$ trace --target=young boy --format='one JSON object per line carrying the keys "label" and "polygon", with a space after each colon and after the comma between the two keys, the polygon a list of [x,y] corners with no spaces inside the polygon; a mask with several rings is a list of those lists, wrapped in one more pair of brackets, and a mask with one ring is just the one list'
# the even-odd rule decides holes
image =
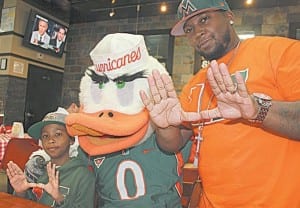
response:
{"label": "young boy", "polygon": [[[46,169],[44,164],[50,161],[50,156],[42,149],[35,151],[30,155],[29,159],[26,164],[25,167],[24,171],[28,182],[32,182],[36,183],[38,178],[45,173]],[[71,113],[77,113],[79,110],[78,104],[74,103],[69,104],[66,108],[60,107],[59,106],[55,113],[59,113],[67,115]],[[77,135],[74,138],[74,143],[70,146],[69,153],[70,157],[76,157],[78,154],[78,148],[79,144]],[[40,140],[39,145],[43,146],[42,145]]]}
{"label": "young boy", "polygon": [[11,161],[8,163],[7,174],[11,184],[15,191],[15,195],[37,201],[43,204],[53,207],[63,207],[67,208],[72,207],[78,207],[93,208],[94,204],[95,182],[94,174],[88,170],[86,163],[85,165],[79,158],[69,156],[69,147],[74,143],[74,139],[68,135],[65,125],[65,119],[66,115],[58,112],[53,112],[46,115],[43,120],[32,125],[28,130],[29,135],[32,137],[41,139],[42,145],[46,153],[50,156],[51,160],[46,164],[47,173],[39,177],[37,183],[30,183],[26,180],[26,176],[20,168],[16,164]]}

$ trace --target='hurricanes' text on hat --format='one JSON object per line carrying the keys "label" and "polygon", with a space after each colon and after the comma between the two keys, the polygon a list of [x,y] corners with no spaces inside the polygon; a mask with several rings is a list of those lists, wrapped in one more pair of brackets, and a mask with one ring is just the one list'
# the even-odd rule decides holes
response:
{"label": "'hurricanes' text on hat", "polygon": [[133,63],[141,59],[141,50],[139,46],[136,51],[134,50],[123,56],[118,58],[113,59],[109,58],[108,57],[107,62],[103,62],[101,63],[95,64],[96,71],[100,72],[104,72],[113,70],[118,69],[128,64]]}

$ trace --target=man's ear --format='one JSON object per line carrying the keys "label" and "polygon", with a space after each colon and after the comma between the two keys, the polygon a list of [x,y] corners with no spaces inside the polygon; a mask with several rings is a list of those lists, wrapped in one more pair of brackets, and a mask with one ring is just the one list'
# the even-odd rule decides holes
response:
{"label": "man's ear", "polygon": [[75,142],[75,137],[70,137],[70,145],[73,145]]}
{"label": "man's ear", "polygon": [[79,108],[76,103],[71,103],[71,104],[67,109],[68,112],[71,113],[78,113],[79,112]]}
{"label": "man's ear", "polygon": [[226,16],[228,20],[231,25],[234,23],[234,14],[230,11],[226,11],[225,16]]}
{"label": "man's ear", "polygon": [[83,112],[84,106],[83,104],[80,104],[79,108],[79,112]]}

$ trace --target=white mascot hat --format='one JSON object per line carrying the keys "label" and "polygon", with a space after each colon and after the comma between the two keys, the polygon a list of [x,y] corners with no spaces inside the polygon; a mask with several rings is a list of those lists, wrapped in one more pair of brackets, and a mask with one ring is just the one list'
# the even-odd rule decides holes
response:
{"label": "white mascot hat", "polygon": [[142,35],[136,35],[124,33],[107,34],[95,47],[91,52],[90,55],[94,65],[89,69],[93,69],[97,74],[105,74],[111,78],[113,78],[121,74],[132,74],[141,71],[141,69],[145,69],[145,66],[151,66],[153,69],[153,64],[158,65],[160,71],[165,70],[163,66],[155,59],[149,55]]}

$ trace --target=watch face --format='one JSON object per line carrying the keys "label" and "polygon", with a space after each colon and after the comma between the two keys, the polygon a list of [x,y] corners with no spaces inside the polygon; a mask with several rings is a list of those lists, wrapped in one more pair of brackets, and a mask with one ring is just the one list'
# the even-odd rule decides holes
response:
{"label": "watch face", "polygon": [[270,101],[273,99],[271,97],[265,94],[261,93],[253,93],[254,96],[260,99],[267,100],[265,101]]}

